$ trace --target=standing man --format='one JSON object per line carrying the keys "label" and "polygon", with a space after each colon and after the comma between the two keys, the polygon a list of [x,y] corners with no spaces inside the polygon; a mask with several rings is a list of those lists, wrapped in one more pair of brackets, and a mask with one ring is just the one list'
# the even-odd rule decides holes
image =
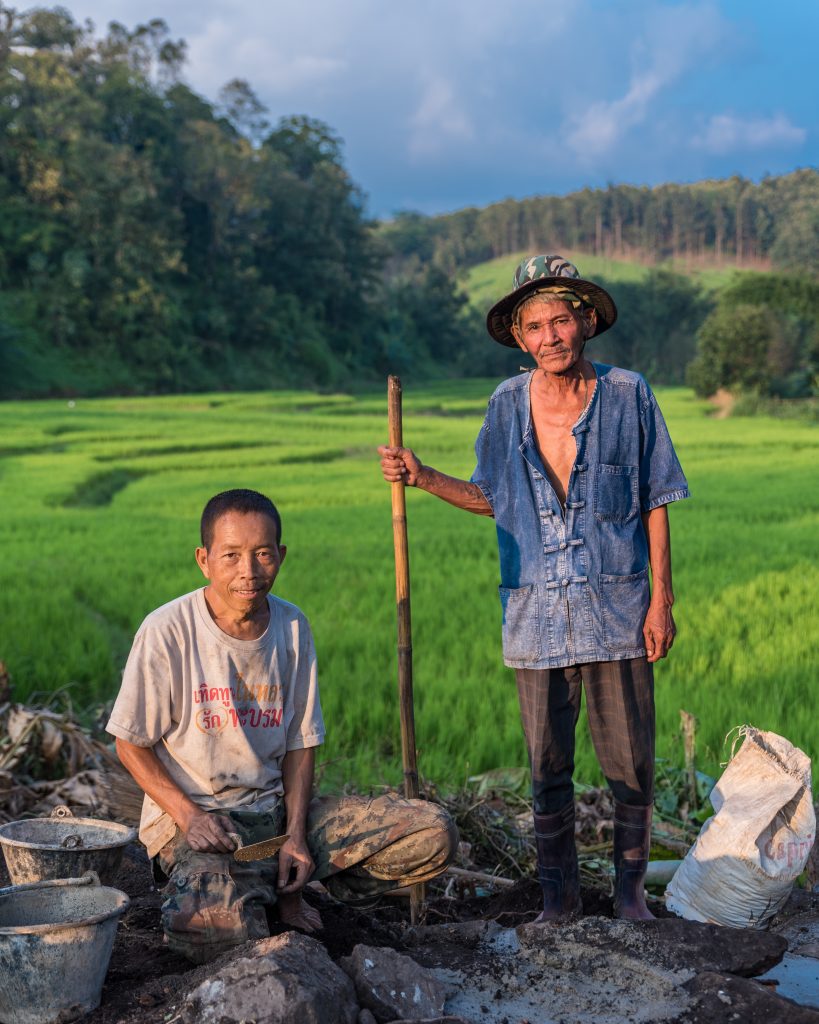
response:
{"label": "standing man", "polygon": [[[307,619],[297,607],[269,594],[285,557],[279,513],[269,498],[253,490],[237,489],[215,495],[204,508],[196,560],[208,584],[151,612],[137,633],[107,729],[115,736],[118,755],[145,795],[139,834],[157,873],[165,878],[162,924],[169,947],[200,964],[240,943],[268,936],[267,910],[275,905],[281,922],[310,932],[322,927],[318,913],[302,901],[302,888],[312,878],[321,879],[333,896],[352,903],[431,879],[445,870],[457,846],[456,828],[442,806],[387,794],[377,797],[313,797],[314,756],[324,737],[313,640]],[[276,858],[240,863],[232,856],[237,847],[288,834]]]}
{"label": "standing man", "polygon": [[487,329],[495,342],[527,352],[537,364],[532,370],[503,382],[493,394],[476,444],[477,466],[470,481],[452,478],[422,464],[409,448],[380,447],[384,479],[417,486],[464,510],[495,517],[500,557],[504,663],[514,668],[532,772],[534,819],[543,907],[539,920],[565,919],[580,911],[573,786],[575,728],[584,689],[592,742],[614,798],[615,913],[625,919],[650,919],[643,884],[648,859],[653,801],[654,733],[653,663],[667,655],[675,636],[667,503],[688,497],[688,487],[654,396],[640,374],[588,361],[584,354],[586,342],[614,325],[617,314],[612,298],[562,257],[542,255],[524,260],[515,271],[513,290],[488,312]]}

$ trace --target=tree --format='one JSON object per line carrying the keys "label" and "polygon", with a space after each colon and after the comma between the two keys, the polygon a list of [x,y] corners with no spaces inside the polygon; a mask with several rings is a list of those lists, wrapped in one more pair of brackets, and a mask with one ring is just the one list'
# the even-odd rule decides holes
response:
{"label": "tree", "polygon": [[238,133],[251,141],[254,145],[258,145],[271,127],[266,117],[267,109],[258,98],[248,83],[241,79],[233,79],[222,88],[219,95],[219,108]]}
{"label": "tree", "polygon": [[773,315],[767,307],[747,304],[733,305],[722,303],[708,317],[698,332],[698,355],[689,368],[689,381],[699,396],[706,397],[723,388],[767,393],[770,382],[769,350],[777,336],[777,329]]}
{"label": "tree", "polygon": [[697,333],[710,308],[710,303],[700,287],[689,278],[665,269],[653,269],[638,283],[621,282],[609,286],[617,299],[618,319],[613,329],[592,343],[593,357],[644,373],[654,384],[681,384],[685,382],[686,368],[695,355]]}
{"label": "tree", "polygon": [[807,276],[756,273],[742,275],[720,292],[718,304],[698,333],[697,356],[689,368],[689,381],[700,395],[706,396],[723,387],[791,398],[805,397],[815,393],[819,370],[819,282]]}
{"label": "tree", "polygon": [[[373,301],[379,254],[359,191],[342,165],[340,140],[327,126],[305,117],[287,118],[269,133],[261,106],[247,83],[235,80],[223,89],[221,113],[177,80],[186,45],[171,40],[165,23],[157,19],[132,30],[114,22],[100,40],[62,9],[7,16],[0,24],[0,132],[0,281],[23,313],[14,331],[31,329],[55,366],[48,391],[94,367],[88,385],[138,391],[272,383],[339,383],[358,370],[380,314]],[[29,361],[5,358],[7,394],[34,378],[31,348]]]}
{"label": "tree", "polygon": [[819,195],[812,198],[801,198],[795,202],[779,222],[776,233],[776,238],[771,248],[771,256],[774,263],[778,268],[795,271],[800,274],[819,276]]}

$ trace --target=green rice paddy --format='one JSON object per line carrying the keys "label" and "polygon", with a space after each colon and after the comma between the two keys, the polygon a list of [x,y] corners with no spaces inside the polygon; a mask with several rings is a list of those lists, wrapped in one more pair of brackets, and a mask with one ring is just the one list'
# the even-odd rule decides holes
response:
{"label": "green rice paddy", "polygon": [[[389,488],[382,482],[374,449],[386,436],[386,394],[351,396],[281,392],[161,398],[0,403],[0,656],[12,673],[18,700],[68,686],[75,708],[89,708],[114,697],[133,633],[148,611],[203,582],[193,560],[201,506],[218,490],[243,485],[269,493],[281,510],[288,555],[275,591],[303,608],[313,623],[329,738],[321,754],[329,778],[366,785],[400,780],[400,748],[396,691],[394,578]],[[816,600],[819,584],[817,430],[809,423],[759,418],[718,419],[686,389],[658,392],[694,497],[671,508],[678,640],[669,658],[657,667],[658,755],[680,761],[679,710],[685,708],[699,718],[699,767],[714,774],[728,755],[722,739],[734,726],[746,722],[782,733],[812,756],[818,751],[814,673],[819,636]],[[417,735],[421,773],[441,783],[458,783],[471,773],[525,762],[512,670],[502,667],[494,526],[412,490],[408,493]],[[451,474],[468,476],[474,466],[472,448],[493,381],[468,381],[423,387],[404,396],[404,439],[428,462]],[[584,730],[579,730],[578,778],[597,781],[596,763]]]}

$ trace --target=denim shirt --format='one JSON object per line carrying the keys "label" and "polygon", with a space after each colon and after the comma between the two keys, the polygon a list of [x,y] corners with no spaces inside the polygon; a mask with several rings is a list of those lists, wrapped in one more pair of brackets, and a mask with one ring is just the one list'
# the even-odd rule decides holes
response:
{"label": "denim shirt", "polygon": [[650,598],[647,539],[640,515],[654,508],[689,496],[689,491],[660,410],[646,381],[637,373],[593,363],[597,379],[591,402],[572,428],[577,450],[563,508],[548,478],[535,441],[530,410],[531,371],[503,382],[493,394],[476,444],[477,466],[471,481],[478,484],[493,509],[499,544],[504,663],[510,667],[540,669],[645,656],[642,630]]}

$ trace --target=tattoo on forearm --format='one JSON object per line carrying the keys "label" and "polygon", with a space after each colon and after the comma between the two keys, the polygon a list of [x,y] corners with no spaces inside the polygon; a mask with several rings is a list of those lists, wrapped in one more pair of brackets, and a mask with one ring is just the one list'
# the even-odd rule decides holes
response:
{"label": "tattoo on forearm", "polygon": [[448,476],[429,467],[425,467],[417,483],[424,489],[445,501],[461,509],[481,515],[492,516],[493,511],[485,496],[478,485],[471,482]]}

